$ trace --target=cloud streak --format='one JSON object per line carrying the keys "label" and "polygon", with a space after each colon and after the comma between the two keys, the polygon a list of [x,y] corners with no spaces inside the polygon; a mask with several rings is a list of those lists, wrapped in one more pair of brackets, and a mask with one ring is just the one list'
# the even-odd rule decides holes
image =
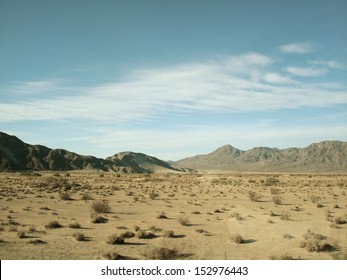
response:
{"label": "cloud streak", "polygon": [[291,44],[283,45],[279,47],[280,51],[284,53],[293,54],[303,54],[310,53],[314,51],[312,44],[308,43],[293,43]]}
{"label": "cloud streak", "polygon": [[323,76],[327,71],[326,69],[322,68],[315,68],[309,67],[305,68],[295,67],[288,67],[284,69],[289,73],[296,76],[305,77],[314,77]]}
{"label": "cloud streak", "polygon": [[[135,71],[121,82],[104,84],[86,88],[66,86],[62,80],[27,82],[6,90],[16,94],[16,98],[9,98],[4,102],[0,103],[0,121],[55,120],[80,119],[86,120],[119,123],[148,120],[167,114],[176,114],[190,112],[228,113],[247,112],[262,112],[285,109],[291,109],[303,107],[322,107],[347,103],[346,96],[346,89],[342,87],[326,88],[314,83],[303,83],[273,70],[275,62],[272,58],[256,53],[247,53],[239,55],[202,63],[190,63],[155,69],[148,69]],[[288,67],[284,70],[293,76],[306,77],[322,76],[326,70],[322,68],[306,68]]]}

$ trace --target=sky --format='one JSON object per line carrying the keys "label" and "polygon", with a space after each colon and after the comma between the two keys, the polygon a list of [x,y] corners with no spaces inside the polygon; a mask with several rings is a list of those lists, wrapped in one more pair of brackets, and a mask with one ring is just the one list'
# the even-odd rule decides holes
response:
{"label": "sky", "polygon": [[293,147],[305,147],[312,143],[328,140],[347,141],[347,0],[292,0],[288,1],[268,0],[261,1],[251,0],[123,0],[59,0],[0,0],[0,131],[15,135],[25,142],[69,150],[84,155],[92,155],[103,158],[122,151],[142,152],[165,160],[177,160],[198,154],[206,154],[225,144],[244,150],[261,146],[282,148]]}

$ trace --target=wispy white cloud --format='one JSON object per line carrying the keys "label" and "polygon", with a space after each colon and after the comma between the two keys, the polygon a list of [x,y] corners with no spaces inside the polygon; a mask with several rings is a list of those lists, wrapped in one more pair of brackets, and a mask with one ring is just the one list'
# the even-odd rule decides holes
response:
{"label": "wispy white cloud", "polygon": [[300,42],[302,43],[295,43],[283,45],[279,47],[280,51],[284,53],[301,54],[310,53],[314,51],[314,48],[312,44],[310,43]]}
{"label": "wispy white cloud", "polygon": [[[256,53],[248,53],[237,56],[233,56],[217,60],[200,63],[191,63],[155,69],[147,69],[134,72],[121,82],[103,84],[87,88],[74,86],[68,86],[61,80],[22,83],[6,90],[8,98],[0,104],[0,121],[51,120],[81,119],[102,122],[120,123],[146,120],[172,113],[205,111],[211,113],[232,112],[257,112],[278,110],[288,108],[296,108],[304,106],[316,107],[347,103],[346,96],[346,89],[342,87],[326,88],[313,83],[302,83],[272,70],[275,62],[272,58]],[[286,71],[295,76],[310,77],[323,75],[326,70],[322,68],[306,68],[286,67]],[[11,99],[12,91],[22,98]],[[46,90],[52,94],[45,95]],[[36,95],[32,93],[41,93]]]}
{"label": "wispy white cloud", "polygon": [[285,70],[289,73],[296,76],[305,77],[312,77],[323,76],[327,71],[327,69],[323,68],[316,68],[308,67],[304,68],[296,67],[286,67]]}
{"label": "wispy white cloud", "polygon": [[310,64],[318,65],[334,69],[343,70],[347,69],[346,65],[343,64],[343,63],[336,61],[331,60],[329,61],[311,61]]}
{"label": "wispy white cloud", "polygon": [[271,72],[268,73],[265,73],[263,80],[270,83],[287,84],[297,83],[298,82],[290,78],[277,73]]}

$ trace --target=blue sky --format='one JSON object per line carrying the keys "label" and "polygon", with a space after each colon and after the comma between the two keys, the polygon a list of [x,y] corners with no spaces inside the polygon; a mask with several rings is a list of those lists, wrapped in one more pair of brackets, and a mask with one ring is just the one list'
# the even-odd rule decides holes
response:
{"label": "blue sky", "polygon": [[207,0],[147,1],[94,1],[84,0],[38,1],[2,0],[0,4],[0,130],[14,135],[31,144],[42,144],[52,148],[62,148],[82,154],[106,157],[121,151],[143,152],[166,160],[175,160],[197,154],[208,153],[222,145],[229,144],[244,150],[257,146],[279,147],[305,147],[311,143],[326,140],[347,140],[347,1],[298,1]]}

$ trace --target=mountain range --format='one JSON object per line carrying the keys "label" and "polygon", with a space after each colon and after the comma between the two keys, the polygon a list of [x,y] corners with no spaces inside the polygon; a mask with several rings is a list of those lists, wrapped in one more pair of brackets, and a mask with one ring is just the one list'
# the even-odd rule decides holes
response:
{"label": "mountain range", "polygon": [[291,148],[283,149],[263,147],[258,147],[243,151],[228,145],[219,148],[211,153],[204,155],[198,155],[174,162],[172,166],[179,168],[187,167],[199,170],[219,170],[245,172],[347,172],[347,142],[337,141],[324,141],[319,143],[314,143],[305,148]]}
{"label": "mountain range", "polygon": [[62,149],[53,149],[40,145],[32,145],[25,143],[16,137],[0,132],[0,170],[14,171],[19,170],[54,170],[58,171],[77,170],[90,170],[111,171],[123,173],[146,173],[159,172],[163,170],[174,172],[180,171],[172,167],[168,164],[156,158],[141,153],[125,152],[119,153],[105,159],[97,158],[93,156],[87,156],[81,155]]}
{"label": "mountain range", "polygon": [[53,149],[40,145],[32,145],[25,143],[16,137],[0,132],[0,171],[32,170],[54,170],[58,171],[77,170],[89,170],[110,171],[124,173],[149,173],[172,172],[215,171],[258,172],[298,172],[302,173],[309,172],[347,172],[347,142],[337,141],[326,141],[312,144],[305,148],[291,148],[283,149],[263,147],[257,147],[244,151],[228,145],[223,146],[208,154],[194,156],[174,162],[167,162],[142,153],[126,152],[121,152],[103,159],[92,156],[85,156],[62,149]]}

